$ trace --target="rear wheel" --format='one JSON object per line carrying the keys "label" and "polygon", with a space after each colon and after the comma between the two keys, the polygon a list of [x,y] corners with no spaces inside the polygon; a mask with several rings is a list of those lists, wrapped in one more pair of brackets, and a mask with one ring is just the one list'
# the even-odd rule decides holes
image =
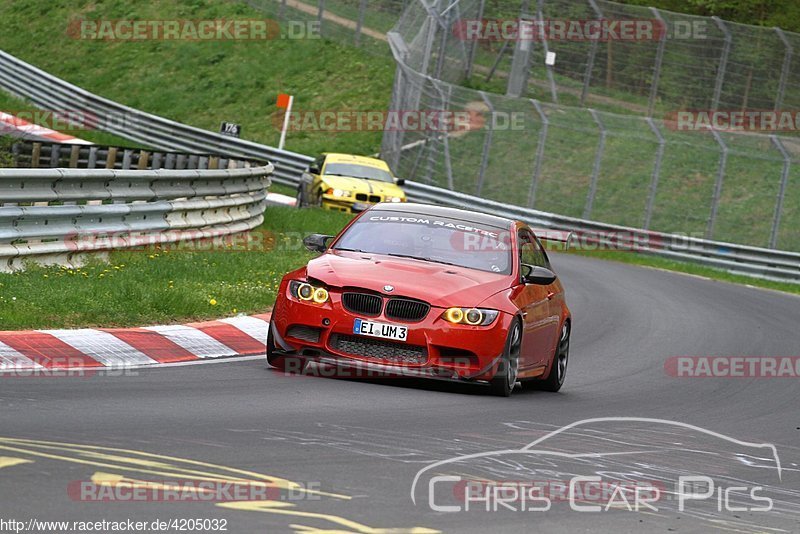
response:
{"label": "rear wheel", "polygon": [[509,332],[503,356],[500,363],[497,373],[490,383],[490,390],[493,395],[505,397],[510,396],[514,388],[517,378],[521,345],[521,327],[518,321],[515,320]]}
{"label": "rear wheel", "polygon": [[269,365],[280,370],[297,373],[302,373],[305,367],[306,361],[302,357],[288,356],[281,354],[276,354],[276,349],[273,336],[273,325],[270,321],[268,328],[266,344],[266,358]]}
{"label": "rear wheel", "polygon": [[559,391],[563,385],[567,369],[569,358],[569,350],[571,327],[570,323],[565,321],[562,326],[560,338],[553,357],[553,360],[549,374],[545,379],[531,382],[538,389],[553,392]]}

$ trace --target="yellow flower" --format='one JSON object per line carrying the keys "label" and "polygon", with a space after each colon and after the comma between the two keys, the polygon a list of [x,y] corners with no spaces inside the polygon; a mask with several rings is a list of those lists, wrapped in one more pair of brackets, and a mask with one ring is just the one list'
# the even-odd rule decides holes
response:
{"label": "yellow flower", "polygon": [[212,298],[209,300],[209,304],[212,306],[218,305],[216,299]]}

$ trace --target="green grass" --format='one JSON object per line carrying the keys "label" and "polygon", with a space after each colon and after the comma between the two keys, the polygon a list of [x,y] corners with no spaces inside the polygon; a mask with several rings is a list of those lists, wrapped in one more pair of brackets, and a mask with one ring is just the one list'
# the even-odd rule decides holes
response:
{"label": "green grass", "polygon": [[679,272],[708,278],[715,280],[745,285],[796,294],[800,294],[800,284],[779,282],[754,278],[742,275],[732,274],[726,271],[696,264],[671,260],[654,256],[623,251],[570,251],[569,254],[575,254],[608,261],[613,261],[647,267]]}
{"label": "green grass", "polygon": [[[32,0],[0,3],[0,17],[5,29],[0,35],[0,48],[53,74],[100,95],[136,108],[216,132],[221,121],[237,122],[243,126],[243,138],[276,146],[280,135],[276,98],[279,93],[294,94],[296,111],[333,110],[385,110],[388,105],[395,65],[389,55],[381,56],[321,39],[220,42],[158,41],[133,42],[76,40],[67,35],[67,25],[73,19],[171,19],[264,18],[264,14],[241,2],[213,2],[209,0],[137,2],[123,0],[95,3],[88,0]],[[289,132],[286,149],[311,154],[323,151],[338,151],[365,154],[378,152],[382,132],[350,132],[334,134],[322,131]]]}
{"label": "green grass", "polygon": [[105,326],[130,326],[184,322],[267,311],[274,303],[277,287],[284,274],[306,263],[313,255],[302,247],[301,240],[304,235],[315,232],[335,234],[349,221],[349,215],[317,209],[299,210],[281,207],[269,207],[265,214],[265,223],[254,232],[262,232],[264,242],[272,244],[270,250],[190,252],[180,246],[170,250],[126,251],[112,252],[108,264],[95,260],[80,268],[30,266],[23,272],[0,273],[0,330]]}

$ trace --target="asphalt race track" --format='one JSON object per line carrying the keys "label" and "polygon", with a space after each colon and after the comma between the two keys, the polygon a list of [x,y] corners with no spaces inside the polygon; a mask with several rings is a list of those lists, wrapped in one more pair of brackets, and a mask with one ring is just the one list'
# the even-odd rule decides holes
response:
{"label": "asphalt race track", "polygon": [[[558,395],[518,389],[510,399],[489,397],[477,389],[447,384],[289,376],[267,368],[263,359],[136,371],[136,376],[76,378],[0,378],[0,516],[5,518],[74,521],[124,520],[225,519],[228,532],[401,532],[437,530],[448,532],[800,532],[800,383],[798,378],[676,378],[665,373],[665,361],[672,356],[800,356],[800,297],[654,270],[572,256],[557,256],[552,260],[565,285],[575,322],[566,387]],[[446,484],[430,486],[433,475],[450,474],[473,480],[565,480],[568,474],[597,474],[663,482],[664,494],[654,507],[633,511],[616,507],[597,512],[578,512],[564,499],[554,499],[549,511],[521,510],[520,498],[507,507],[454,512],[434,511],[428,504],[428,487],[444,489],[435,501],[452,504]],[[122,476],[127,480],[161,481],[197,477],[255,480],[273,476],[300,485],[260,502],[83,502],[70,489],[76,481],[109,480]],[[669,491],[678,472],[709,476],[718,490],[731,486],[748,488],[688,503],[683,513]],[[540,442],[537,447],[583,455],[512,454],[481,456],[485,451],[517,450],[563,426],[586,419],[624,417],[666,420],[606,420],[581,424]],[[757,504],[745,494],[756,486],[773,501],[770,511],[752,511]],[[477,457],[440,465],[421,473],[412,503],[412,485],[419,470],[434,463],[470,453]],[[747,444],[775,444],[781,472],[768,450]]]}

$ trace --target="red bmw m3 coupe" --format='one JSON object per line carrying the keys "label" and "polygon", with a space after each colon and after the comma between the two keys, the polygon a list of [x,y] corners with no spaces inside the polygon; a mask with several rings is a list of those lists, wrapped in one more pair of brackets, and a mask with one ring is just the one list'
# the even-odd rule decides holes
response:
{"label": "red bmw m3 coupe", "polygon": [[313,234],[303,239],[306,247],[321,254],[282,279],[267,336],[267,362],[275,368],[301,372],[309,362],[380,373],[484,384],[496,395],[509,396],[517,383],[555,392],[563,385],[569,354],[571,318],[562,287],[537,236],[526,223],[464,210],[431,205],[378,203],[352,220],[337,236]]}

